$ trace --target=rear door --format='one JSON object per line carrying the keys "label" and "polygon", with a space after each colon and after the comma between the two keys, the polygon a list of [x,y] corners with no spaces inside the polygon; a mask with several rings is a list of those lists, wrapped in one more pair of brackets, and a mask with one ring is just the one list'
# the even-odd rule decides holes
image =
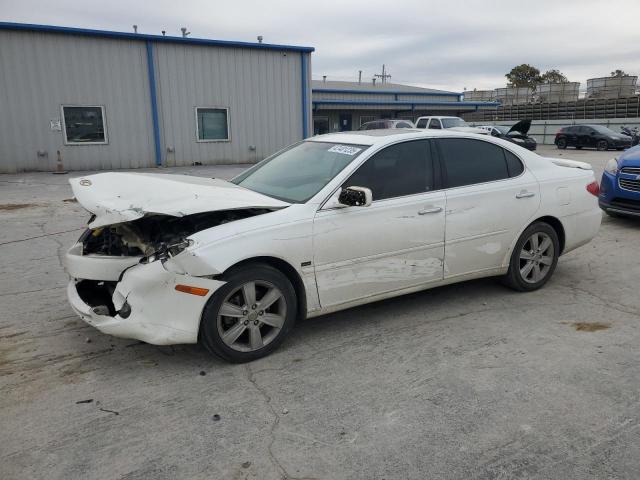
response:
{"label": "rear door", "polygon": [[505,260],[512,244],[519,233],[532,219],[538,208],[540,200],[538,182],[516,155],[493,143],[480,140],[457,138],[437,139],[438,150],[443,167],[447,199],[444,279],[476,272],[483,272],[500,268]]}
{"label": "rear door", "polygon": [[579,127],[575,126],[573,127],[567,127],[566,130],[566,135],[567,145],[570,146],[577,146],[579,145],[578,140],[578,133]]}
{"label": "rear door", "polygon": [[342,186],[357,186],[371,188],[374,202],[368,207],[348,207],[336,208],[333,198],[317,212],[314,222],[314,261],[318,291],[322,307],[327,307],[435,281],[441,280],[443,275],[445,208],[445,195],[438,183],[439,176],[429,140],[413,140],[392,145],[371,156]]}

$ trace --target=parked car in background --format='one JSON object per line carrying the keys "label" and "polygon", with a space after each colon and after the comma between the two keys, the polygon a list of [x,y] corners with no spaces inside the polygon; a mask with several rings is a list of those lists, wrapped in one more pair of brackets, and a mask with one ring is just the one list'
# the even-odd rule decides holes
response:
{"label": "parked car in background", "polygon": [[527,135],[531,125],[531,120],[527,119],[518,122],[512,126],[479,126],[477,127],[488,132],[491,136],[504,139],[532,151],[536,150],[537,146],[537,142],[534,138]]}
{"label": "parked car in background", "polygon": [[486,135],[488,132],[482,129],[468,125],[462,118],[450,116],[424,116],[418,118],[416,122],[416,128],[431,129],[449,129],[460,132],[480,134]]}
{"label": "parked car in background", "polygon": [[363,123],[359,128],[359,130],[391,129],[400,128],[415,128],[415,126],[412,122],[408,120],[396,119],[383,119]]}
{"label": "parked car in background", "polygon": [[559,256],[589,242],[598,232],[602,215],[597,203],[597,183],[590,165],[569,160],[544,158],[515,145],[492,138],[443,130],[380,130],[320,135],[300,142],[260,162],[229,182],[219,179],[164,174],[109,172],[70,179],[76,201],[92,214],[85,232],[66,254],[66,267],[71,278],[66,295],[80,318],[105,333],[161,345],[201,342],[209,351],[231,362],[245,362],[269,354],[283,341],[297,320],[438,286],[482,277],[501,276],[506,285],[521,292],[542,288],[555,271]]}
{"label": "parked car in background", "polygon": [[556,133],[555,144],[560,149],[564,149],[570,146],[577,149],[586,148],[594,148],[601,151],[612,149],[622,150],[630,147],[632,141],[630,137],[616,132],[606,127],[599,125],[592,125],[586,124],[563,127]]}
{"label": "parked car in background", "polygon": [[614,216],[626,215],[640,217],[640,145],[626,151],[617,158],[611,159],[606,165],[601,180],[599,200],[600,207],[608,214]]}

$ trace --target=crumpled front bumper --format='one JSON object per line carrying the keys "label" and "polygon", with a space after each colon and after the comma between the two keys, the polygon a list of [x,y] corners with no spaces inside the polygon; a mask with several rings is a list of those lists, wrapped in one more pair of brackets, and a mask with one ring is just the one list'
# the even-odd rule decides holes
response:
{"label": "crumpled front bumper", "polygon": [[[119,337],[135,339],[158,345],[165,345],[197,342],[199,328],[202,311],[211,295],[226,282],[174,273],[166,270],[160,260],[147,264],[139,264],[127,269],[116,286],[112,299],[115,311],[120,312],[126,300],[130,308],[130,314],[123,318],[118,312],[112,316],[103,314],[102,309],[87,303],[88,299],[83,299],[78,291],[77,285],[82,280],[72,279],[67,288],[68,299],[75,312],[86,322],[104,333]],[[208,294],[201,296],[180,292],[174,288],[179,284],[208,289]]]}

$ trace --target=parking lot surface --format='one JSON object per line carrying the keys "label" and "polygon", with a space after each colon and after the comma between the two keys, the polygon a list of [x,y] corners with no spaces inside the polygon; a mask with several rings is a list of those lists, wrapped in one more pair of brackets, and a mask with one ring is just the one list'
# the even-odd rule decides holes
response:
{"label": "parking lot surface", "polygon": [[[161,347],[105,336],[73,315],[64,294],[68,278],[62,267],[62,255],[83,230],[88,215],[72,198],[67,175],[33,173],[0,177],[0,478],[5,479],[432,479],[637,479],[640,471],[640,295],[640,221],[604,217],[600,233],[592,243],[562,257],[551,281],[540,291],[518,294],[489,279],[447,286],[300,322],[291,336],[274,355],[246,365],[229,365],[211,357],[199,345]],[[598,174],[616,152],[560,151],[543,145],[541,153],[588,161]],[[243,170],[244,166],[168,169],[172,172],[228,178]]]}

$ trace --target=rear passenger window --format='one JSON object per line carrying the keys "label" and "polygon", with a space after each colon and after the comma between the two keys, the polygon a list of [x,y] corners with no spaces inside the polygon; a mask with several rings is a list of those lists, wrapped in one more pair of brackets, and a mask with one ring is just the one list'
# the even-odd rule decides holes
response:
{"label": "rear passenger window", "polygon": [[504,149],[489,142],[467,139],[439,139],[438,142],[443,159],[448,188],[482,183],[510,178]]}
{"label": "rear passenger window", "polygon": [[419,140],[406,142],[390,146],[379,152],[369,159],[345,182],[344,187],[353,186],[366,187],[372,189],[373,201],[426,192],[434,188],[433,162],[430,152],[430,145],[428,140]]}
{"label": "rear passenger window", "polygon": [[520,175],[524,172],[524,166],[518,157],[517,157],[512,153],[507,150],[502,149],[506,158],[509,176],[512,177],[516,177]]}

